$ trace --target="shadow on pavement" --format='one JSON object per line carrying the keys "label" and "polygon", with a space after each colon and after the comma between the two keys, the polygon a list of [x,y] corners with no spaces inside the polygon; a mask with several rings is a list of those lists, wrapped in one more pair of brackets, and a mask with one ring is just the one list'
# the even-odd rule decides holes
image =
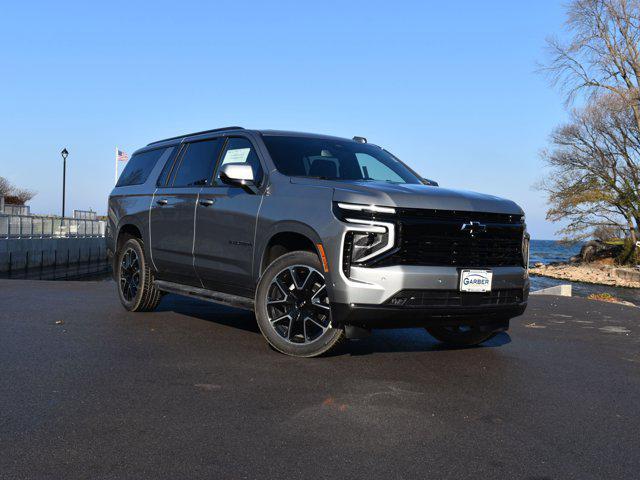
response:
{"label": "shadow on pavement", "polygon": [[248,311],[191,298],[184,297],[177,295],[170,294],[163,297],[161,302],[156,311],[172,311],[179,314],[188,316],[257,334],[260,334],[253,312]]}
{"label": "shadow on pavement", "polygon": [[365,355],[384,352],[436,352],[454,350],[494,348],[502,346],[511,342],[511,338],[508,333],[504,332],[500,333],[490,340],[478,346],[470,347],[461,347],[447,346],[439,342],[432,337],[422,328],[413,328],[411,329],[396,329],[374,330],[370,337],[362,340],[350,341],[344,353],[355,355]]}
{"label": "shadow on pavement", "polygon": [[[356,356],[392,352],[419,352],[457,350],[480,348],[495,348],[510,343],[511,339],[508,333],[503,332],[479,346],[473,347],[455,347],[443,345],[434,339],[422,328],[386,329],[374,330],[371,336],[365,339],[349,341],[341,348],[325,356],[332,356],[352,355]],[[175,295],[166,295],[156,311],[172,311],[179,314],[261,335],[254,314],[248,311]]]}

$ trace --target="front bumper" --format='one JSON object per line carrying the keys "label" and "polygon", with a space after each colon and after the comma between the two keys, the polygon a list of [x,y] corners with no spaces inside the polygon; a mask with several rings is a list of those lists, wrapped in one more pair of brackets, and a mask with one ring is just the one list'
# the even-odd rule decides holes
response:
{"label": "front bumper", "polygon": [[488,300],[486,304],[478,304],[476,294],[466,294],[465,298],[447,300],[444,305],[432,304],[419,307],[396,306],[390,303],[393,297],[404,291],[426,292],[430,294],[455,294],[459,288],[461,268],[453,267],[397,266],[372,268],[352,267],[349,279],[343,275],[332,283],[332,320],[336,325],[349,324],[372,328],[411,326],[425,326],[465,324],[491,324],[521,315],[526,307],[530,284],[527,270],[521,267],[497,267],[491,269],[493,273],[492,291],[496,293],[501,292],[520,292],[519,298],[512,302],[501,303]]}
{"label": "front bumper", "polygon": [[511,305],[472,307],[440,307],[418,308],[394,307],[385,305],[343,304],[331,302],[332,322],[334,326],[345,325],[353,325],[365,328],[397,328],[463,325],[471,325],[481,327],[489,327],[495,325],[502,324],[507,320],[523,314],[526,308],[527,302]]}
{"label": "front bumper", "polygon": [[[368,304],[379,305],[384,303],[401,290],[458,290],[459,286],[461,268],[453,267],[409,266],[393,266],[372,268],[352,267],[350,277],[346,277],[341,270],[332,281],[332,302],[348,304]],[[498,267],[490,269],[493,273],[492,290],[518,289],[529,289],[529,279],[526,269],[519,267]]]}

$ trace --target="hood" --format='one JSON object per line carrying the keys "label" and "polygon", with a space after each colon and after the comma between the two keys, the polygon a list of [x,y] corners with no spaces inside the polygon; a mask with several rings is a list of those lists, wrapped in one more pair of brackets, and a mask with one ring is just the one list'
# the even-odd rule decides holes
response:
{"label": "hood", "polygon": [[292,178],[292,182],[313,185],[332,186],[334,190],[333,201],[395,207],[484,212],[523,215],[523,211],[515,202],[490,195],[467,191],[417,184],[396,184],[385,182],[334,181],[303,178]]}

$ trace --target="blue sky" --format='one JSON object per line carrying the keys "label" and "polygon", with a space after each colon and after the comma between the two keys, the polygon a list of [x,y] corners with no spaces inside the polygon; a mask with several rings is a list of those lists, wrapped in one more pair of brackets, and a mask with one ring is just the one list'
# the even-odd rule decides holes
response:
{"label": "blue sky", "polygon": [[360,135],[389,149],[425,176],[439,181],[442,186],[480,191],[512,198],[525,209],[533,238],[552,238],[559,225],[545,222],[545,197],[530,187],[544,174],[539,152],[546,146],[552,128],[567,118],[562,98],[537,71],[537,62],[545,61],[544,38],[562,33],[564,17],[562,3],[549,1],[387,2],[303,2],[31,2],[7,2],[3,7],[3,27],[0,33],[0,130],[5,151],[0,160],[0,175],[40,193],[31,203],[33,212],[60,212],[61,170],[60,150],[66,146],[70,152],[67,175],[67,210],[90,207],[104,214],[113,179],[115,145],[129,152],[155,139],[227,125],[311,131],[349,137]]}

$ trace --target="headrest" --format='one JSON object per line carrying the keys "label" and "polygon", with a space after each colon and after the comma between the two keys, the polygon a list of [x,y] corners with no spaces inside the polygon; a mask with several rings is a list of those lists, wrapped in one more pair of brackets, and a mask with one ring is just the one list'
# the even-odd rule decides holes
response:
{"label": "headrest", "polygon": [[309,176],[316,177],[337,178],[338,174],[336,165],[333,161],[317,159],[311,165],[309,173]]}

